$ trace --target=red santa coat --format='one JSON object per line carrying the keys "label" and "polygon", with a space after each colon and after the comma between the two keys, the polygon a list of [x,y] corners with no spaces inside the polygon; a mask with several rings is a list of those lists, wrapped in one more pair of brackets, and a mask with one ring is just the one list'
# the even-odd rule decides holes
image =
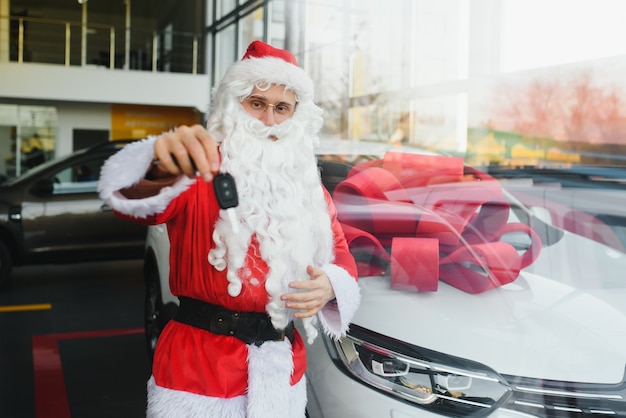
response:
{"label": "red santa coat", "polygon": [[[264,284],[268,268],[264,261],[257,256],[256,240],[251,245],[243,268],[249,269],[260,285],[251,285],[249,280],[244,281],[240,296],[231,297],[227,291],[226,271],[217,271],[208,263],[207,256],[213,246],[211,238],[219,213],[219,207],[211,184],[199,180],[174,199],[163,213],[151,215],[141,221],[150,224],[167,224],[171,246],[170,259],[170,290],[176,296],[185,296],[223,306],[234,311],[264,312],[268,297]],[[153,373],[157,385],[207,396],[222,397],[232,397],[245,394],[247,386],[247,345],[235,337],[216,335],[176,321],[168,323],[161,336],[155,353]],[[329,195],[324,192],[331,212],[334,241],[335,263],[356,277],[356,269],[353,258],[349,253],[341,228],[337,221]],[[293,385],[302,378],[306,367],[306,356],[303,340],[296,330],[293,348],[294,369],[291,380]]]}
{"label": "red santa coat", "polygon": [[[232,310],[264,312],[268,297],[264,284],[268,268],[264,261],[254,254],[259,254],[254,238],[244,265],[258,281],[258,285],[252,285],[249,280],[242,281],[243,287],[238,297],[231,297],[227,291],[228,282],[225,271],[217,271],[208,261],[207,257],[213,245],[211,237],[220,212],[212,184],[183,178],[171,187],[165,187],[158,195],[140,199],[127,199],[118,191],[138,183],[149,164],[147,155],[152,153],[153,138],[126,147],[105,164],[99,186],[102,198],[108,201],[119,216],[149,225],[167,223],[171,246],[169,285],[172,293],[217,304]],[[251,395],[250,370],[250,350],[256,350],[235,337],[219,335],[171,320],[160,335],[153,362],[153,377],[149,384],[157,387],[159,393],[172,390],[218,399],[238,399]],[[335,338],[345,333],[359,301],[356,266],[350,254],[330,196],[324,191],[330,214],[334,240],[334,261],[332,265],[322,267],[331,281],[337,297],[337,302],[330,303],[318,314],[323,330]],[[264,343],[261,348],[275,344],[288,344],[286,353],[291,353],[292,364],[286,366],[290,376],[290,384],[304,383],[303,375],[306,368],[306,356],[304,342],[296,330],[293,345],[289,341]],[[242,411],[241,415],[232,412],[240,407],[220,404],[216,411],[227,411],[221,416],[251,416]],[[133,160],[133,169],[120,171],[126,160]],[[257,374],[265,374],[263,363]],[[268,357],[266,352],[258,357]]]}

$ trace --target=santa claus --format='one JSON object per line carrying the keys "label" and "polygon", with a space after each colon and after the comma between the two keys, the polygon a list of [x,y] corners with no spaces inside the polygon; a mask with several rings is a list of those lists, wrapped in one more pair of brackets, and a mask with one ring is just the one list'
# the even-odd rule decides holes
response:
{"label": "santa claus", "polygon": [[[304,417],[307,397],[304,374],[306,367],[305,343],[292,321],[301,320],[308,343],[316,337],[318,327],[333,339],[344,335],[360,301],[355,262],[349,252],[330,197],[321,184],[314,152],[322,122],[321,109],[313,103],[313,82],[299,66],[292,54],[255,40],[241,60],[232,65],[215,91],[206,130],[200,126],[186,127],[128,145],[104,164],[98,191],[120,217],[147,224],[166,223],[170,241],[170,289],[182,302],[177,316],[164,328],[155,350],[152,374],[148,382],[148,417],[269,417]],[[212,182],[217,158],[221,160],[219,170],[233,175],[240,195],[234,218],[219,208]]]}

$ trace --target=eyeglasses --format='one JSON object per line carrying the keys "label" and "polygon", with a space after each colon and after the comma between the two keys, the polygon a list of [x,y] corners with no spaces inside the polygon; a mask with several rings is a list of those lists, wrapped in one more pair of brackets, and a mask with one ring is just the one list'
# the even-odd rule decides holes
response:
{"label": "eyeglasses", "polygon": [[273,112],[276,117],[285,118],[291,117],[295,111],[295,106],[287,102],[281,102],[271,105],[265,97],[257,95],[252,95],[245,98],[242,102],[248,111],[255,115],[261,115],[270,107],[272,107]]}

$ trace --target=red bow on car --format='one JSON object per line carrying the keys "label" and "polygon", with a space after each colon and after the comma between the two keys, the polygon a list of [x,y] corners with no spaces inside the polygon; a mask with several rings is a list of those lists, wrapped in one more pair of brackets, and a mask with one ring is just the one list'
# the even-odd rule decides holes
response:
{"label": "red bow on car", "polygon": [[[360,275],[381,274],[380,269],[390,267],[391,286],[395,288],[422,291],[437,291],[439,279],[468,293],[480,293],[514,281],[521,270],[534,262],[540,252],[541,241],[534,231],[526,224],[509,222],[510,205],[504,196],[498,181],[487,175],[464,165],[462,158],[388,152],[384,158],[355,165],[344,180],[336,186],[333,197],[348,243],[358,262]],[[531,244],[522,254],[511,244],[500,240],[505,235],[519,232],[530,235]]]}

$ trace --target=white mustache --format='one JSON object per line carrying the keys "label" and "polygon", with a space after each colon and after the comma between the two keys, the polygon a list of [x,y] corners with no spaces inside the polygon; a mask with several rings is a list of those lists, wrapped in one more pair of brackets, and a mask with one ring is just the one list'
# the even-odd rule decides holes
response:
{"label": "white mustache", "polygon": [[277,125],[267,126],[259,120],[247,114],[246,117],[242,118],[242,122],[250,132],[259,139],[266,139],[274,137],[280,139],[294,131],[297,127],[295,122],[291,120],[286,120]]}

